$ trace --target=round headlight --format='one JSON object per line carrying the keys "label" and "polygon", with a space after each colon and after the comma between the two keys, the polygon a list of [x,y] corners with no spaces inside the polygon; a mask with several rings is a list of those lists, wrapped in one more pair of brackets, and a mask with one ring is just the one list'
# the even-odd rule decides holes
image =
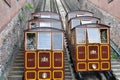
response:
{"label": "round headlight", "polygon": [[92,68],[95,70],[97,68],[96,64],[92,64]]}
{"label": "round headlight", "polygon": [[47,78],[47,73],[43,73],[42,76],[42,78],[45,78],[43,79]]}

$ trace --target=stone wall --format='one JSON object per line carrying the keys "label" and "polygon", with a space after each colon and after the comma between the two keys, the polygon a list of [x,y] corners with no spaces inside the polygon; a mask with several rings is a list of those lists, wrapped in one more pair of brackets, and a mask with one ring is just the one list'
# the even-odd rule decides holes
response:
{"label": "stone wall", "polygon": [[119,48],[120,46],[120,20],[117,18],[111,15],[97,6],[92,3],[88,0],[79,0],[80,6],[82,10],[86,10],[91,11],[94,13],[94,16],[99,17],[101,19],[101,23],[104,24],[105,24],[111,27],[110,29],[111,31],[110,36],[113,41],[118,45]]}
{"label": "stone wall", "polygon": [[[27,19],[28,21],[31,17],[31,13],[34,12],[35,9],[37,5],[39,0],[27,0],[25,4],[24,5],[24,6],[28,4],[31,4],[33,7],[33,9],[30,9],[28,10],[23,7],[23,8],[19,10],[19,11],[16,15],[15,13],[15,17],[13,17],[11,21],[6,25],[8,26],[5,26],[4,31],[3,29],[1,33],[0,31],[0,79],[7,80],[2,78],[4,78],[3,75],[5,76],[7,75],[7,71],[6,71],[9,65],[7,65],[11,63],[10,58],[13,58],[15,51],[16,51],[23,45],[23,41],[24,37],[23,34],[25,33],[23,33],[27,26]],[[5,75],[4,73],[5,70]]]}

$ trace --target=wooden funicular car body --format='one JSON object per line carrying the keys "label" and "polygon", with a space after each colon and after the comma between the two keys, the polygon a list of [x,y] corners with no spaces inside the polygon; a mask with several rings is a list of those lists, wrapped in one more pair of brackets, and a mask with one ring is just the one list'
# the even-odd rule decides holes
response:
{"label": "wooden funicular car body", "polygon": [[79,25],[75,27],[71,30],[71,53],[72,59],[73,61],[77,72],[92,71],[109,71],[111,69],[110,56],[110,31],[109,26],[104,25],[100,24],[86,24],[82,25]]}
{"label": "wooden funicular car body", "polygon": [[64,32],[62,24],[60,20],[48,18],[35,18],[37,19],[32,19],[28,21],[28,28],[29,29],[25,30],[24,35],[25,36],[24,39],[25,52],[24,61],[24,80],[64,80],[64,47]]}

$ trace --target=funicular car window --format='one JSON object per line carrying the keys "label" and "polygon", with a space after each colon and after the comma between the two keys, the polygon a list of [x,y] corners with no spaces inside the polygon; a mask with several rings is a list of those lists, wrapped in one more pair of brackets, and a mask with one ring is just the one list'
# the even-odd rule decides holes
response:
{"label": "funicular car window", "polygon": [[100,39],[100,34],[98,28],[87,28],[88,40],[89,43],[100,43],[101,42]]}
{"label": "funicular car window", "polygon": [[49,22],[40,22],[40,27],[50,27],[51,25],[51,23]]}
{"label": "funicular car window", "polygon": [[81,21],[82,24],[86,24],[93,23],[92,21],[84,20]]}
{"label": "funicular car window", "polygon": [[31,23],[31,28],[34,28],[39,27],[39,23]]}
{"label": "funicular car window", "polygon": [[107,29],[100,29],[100,31],[101,43],[107,43],[108,42],[107,33]]}
{"label": "funicular car window", "polygon": [[59,16],[57,16],[53,15],[52,17],[51,15],[51,18],[59,20]]}
{"label": "funicular car window", "polygon": [[51,18],[51,16],[49,15],[41,15],[41,18]]}
{"label": "funicular car window", "polygon": [[63,40],[62,35],[62,33],[54,33],[53,36],[53,49],[57,50],[61,50],[62,48],[63,43],[62,38]]}
{"label": "funicular car window", "polygon": [[36,48],[36,37],[35,33],[26,33],[26,49],[29,50],[35,50]]}
{"label": "funicular car window", "polygon": [[73,13],[71,13],[70,15],[69,13],[69,17],[68,20],[75,17],[77,15]]}
{"label": "funicular car window", "polygon": [[55,28],[62,29],[61,24],[60,22],[55,22],[57,23],[53,23],[52,26]]}
{"label": "funicular car window", "polygon": [[37,48],[40,49],[51,49],[51,33],[45,33],[39,32],[38,35],[38,43]]}
{"label": "funicular car window", "polygon": [[93,14],[91,13],[86,13],[88,14],[84,14],[84,16],[93,16]]}
{"label": "funicular car window", "polygon": [[78,25],[80,25],[80,21],[78,20],[72,20],[72,24],[71,28],[73,28]]}
{"label": "funicular car window", "polygon": [[76,29],[77,39],[77,44],[81,43],[85,43],[86,41],[86,32],[85,28],[78,28]]}

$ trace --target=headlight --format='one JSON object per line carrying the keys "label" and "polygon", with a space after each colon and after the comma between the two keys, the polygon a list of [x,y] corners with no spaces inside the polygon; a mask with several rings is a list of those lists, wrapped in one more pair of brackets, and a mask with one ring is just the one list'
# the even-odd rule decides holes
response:
{"label": "headlight", "polygon": [[92,64],[92,68],[95,70],[97,68],[96,64]]}
{"label": "headlight", "polygon": [[42,73],[42,77],[43,79],[47,78],[47,73]]}

